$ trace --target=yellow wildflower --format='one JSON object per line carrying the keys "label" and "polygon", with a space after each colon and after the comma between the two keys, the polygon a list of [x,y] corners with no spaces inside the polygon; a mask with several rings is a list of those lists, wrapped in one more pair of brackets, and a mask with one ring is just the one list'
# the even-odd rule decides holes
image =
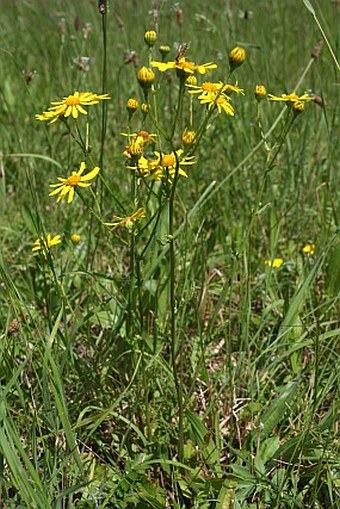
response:
{"label": "yellow wildflower", "polygon": [[281,258],[276,258],[272,259],[269,259],[265,260],[265,264],[270,267],[275,268],[280,268],[283,263],[283,259]]}
{"label": "yellow wildflower", "polygon": [[126,108],[130,116],[137,110],[139,105],[138,100],[134,98],[129,98],[126,104]]}
{"label": "yellow wildflower", "polygon": [[316,248],[315,244],[311,243],[313,244],[308,244],[304,246],[302,250],[303,254],[308,255],[314,255],[315,253],[315,248]]}
{"label": "yellow wildflower", "polygon": [[194,156],[191,156],[182,158],[184,150],[180,149],[175,152],[172,152],[168,154],[162,153],[155,151],[156,158],[158,159],[149,161],[149,165],[151,172],[151,178],[158,181],[165,177],[169,175],[172,179],[176,174],[176,169],[177,167],[178,174],[187,178],[188,177],[187,173],[183,170],[182,166],[186,166],[195,164],[195,160]]}
{"label": "yellow wildflower", "polygon": [[140,208],[132,214],[124,217],[116,216],[113,217],[113,222],[109,223],[103,223],[104,225],[113,228],[111,229],[115,229],[122,226],[127,228],[127,229],[131,231],[133,227],[135,222],[140,220],[146,216],[146,212],[144,208]]}
{"label": "yellow wildflower", "polygon": [[192,74],[197,71],[198,73],[204,75],[212,69],[214,69],[218,66],[216,64],[211,62],[203,64],[196,64],[187,60],[184,56],[173,61],[167,62],[162,62],[152,61],[151,64],[154,67],[158,68],[159,71],[163,72],[170,69],[175,69],[181,72]]}
{"label": "yellow wildflower", "polygon": [[43,254],[46,258],[46,252],[50,250],[51,247],[60,243],[61,241],[61,236],[57,235],[52,238],[51,234],[49,234],[45,237],[41,237],[35,240],[34,245],[32,249],[33,252],[42,251]]}
{"label": "yellow wildflower", "polygon": [[291,105],[298,101],[308,101],[313,100],[313,97],[306,93],[301,96],[298,96],[294,91],[293,93],[287,94],[282,94],[281,96],[277,96],[270,94],[268,94],[269,100],[274,101],[279,101],[284,102],[288,105]]}
{"label": "yellow wildflower", "polygon": [[137,74],[137,79],[141,87],[147,89],[151,86],[154,81],[155,77],[155,75],[152,69],[144,66],[140,68]]}
{"label": "yellow wildflower", "polygon": [[50,124],[58,120],[58,118],[67,118],[71,116],[76,119],[79,115],[79,113],[87,115],[87,112],[83,106],[88,106],[98,104],[101,100],[110,99],[109,94],[102,94],[100,95],[89,92],[81,92],[77,91],[72,95],[65,97],[60,101],[51,101],[52,106],[46,111],[41,114],[35,115],[36,119],[43,121],[49,121]]}
{"label": "yellow wildflower", "polygon": [[86,167],[85,162],[82,162],[78,171],[77,172],[73,171],[71,175],[66,178],[58,177],[59,183],[54,184],[50,184],[50,187],[55,188],[48,196],[53,196],[59,194],[57,202],[64,198],[68,195],[68,199],[67,202],[70,203],[73,201],[75,190],[74,192],[75,187],[79,187],[86,188],[92,184],[87,182],[93,179],[98,173],[100,169],[96,167],[88,173],[86,175],[82,175]]}

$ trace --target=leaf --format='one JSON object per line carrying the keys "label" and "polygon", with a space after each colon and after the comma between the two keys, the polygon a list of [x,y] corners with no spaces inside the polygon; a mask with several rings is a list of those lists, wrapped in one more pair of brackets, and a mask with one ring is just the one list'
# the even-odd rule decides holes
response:
{"label": "leaf", "polygon": [[[287,405],[292,401],[298,386],[298,381],[293,381],[286,385],[281,393],[274,401],[264,414],[261,419],[262,429],[260,433],[262,439],[268,436],[278,424],[284,417],[287,409]],[[254,430],[252,433],[253,440],[257,436],[259,432],[258,430]]]}
{"label": "leaf", "polygon": [[302,0],[304,4],[310,13],[314,16],[315,16],[315,11],[310,1],[308,0]]}

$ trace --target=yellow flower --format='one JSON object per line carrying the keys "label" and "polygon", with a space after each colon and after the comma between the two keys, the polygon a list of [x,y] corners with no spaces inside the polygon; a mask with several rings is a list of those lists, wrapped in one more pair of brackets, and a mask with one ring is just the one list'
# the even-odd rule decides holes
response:
{"label": "yellow flower", "polygon": [[75,233],[76,234],[72,234],[71,237],[71,239],[73,243],[79,243],[81,239],[81,236],[80,235]]}
{"label": "yellow flower", "polygon": [[197,85],[197,79],[195,75],[190,74],[187,78],[186,80],[186,84],[189,85]]}
{"label": "yellow flower", "polygon": [[51,101],[52,106],[46,111],[41,114],[35,115],[36,119],[43,121],[49,121],[50,124],[58,120],[58,118],[67,118],[71,116],[76,119],[80,113],[86,115],[87,113],[83,106],[88,106],[98,104],[101,100],[110,99],[109,94],[102,94],[100,95],[89,92],[79,92],[77,91],[72,95],[65,97],[60,101]]}
{"label": "yellow flower", "polygon": [[122,226],[127,228],[127,229],[131,231],[133,227],[135,222],[140,220],[146,216],[146,212],[144,208],[140,208],[132,214],[124,217],[116,216],[113,217],[113,222],[109,223],[103,223],[104,225],[113,228],[111,229],[115,229]]}
{"label": "yellow flower", "polygon": [[154,180],[158,181],[165,177],[169,176],[171,180],[175,175],[177,166],[178,164],[178,174],[185,177],[188,177],[187,173],[183,170],[182,166],[192,165],[196,163],[194,156],[186,157],[182,158],[184,150],[180,149],[175,152],[172,152],[168,154],[162,153],[155,151],[156,159],[148,159],[143,156],[138,159],[134,164],[127,166],[129,169],[137,171],[144,177],[149,177]]}
{"label": "yellow flower", "polygon": [[183,73],[187,73],[192,74],[197,71],[200,74],[204,75],[212,69],[217,68],[217,65],[211,62],[203,64],[196,64],[187,60],[184,56],[173,61],[167,62],[166,63],[162,62],[152,61],[151,64],[154,67],[158,68],[159,71],[163,72],[170,69],[175,69]]}
{"label": "yellow flower", "polygon": [[269,100],[274,101],[279,101],[284,102],[288,105],[291,105],[299,101],[308,101],[313,100],[313,97],[309,96],[309,94],[303,94],[302,96],[298,96],[294,91],[293,93],[287,94],[282,94],[281,96],[277,96],[270,94],[268,94]]}
{"label": "yellow flower", "polygon": [[256,85],[254,95],[255,93],[255,98],[259,101],[265,98],[267,94],[267,91],[265,86],[263,85]]}
{"label": "yellow flower", "polygon": [[[230,89],[230,87],[235,87],[232,85],[224,84],[221,82],[204,82],[201,86],[187,85],[190,88],[189,93],[194,94],[199,94],[198,98],[201,104],[208,104],[209,109],[217,107],[219,114],[223,110],[226,114],[234,116],[234,110],[230,102],[230,96],[223,92]],[[238,93],[243,93],[242,89],[239,89],[235,86],[240,92]]]}
{"label": "yellow flower", "polygon": [[316,248],[315,244],[311,243],[313,244],[308,244],[304,246],[302,250],[303,254],[310,255],[314,255],[315,253],[315,248]]}
{"label": "yellow flower", "polygon": [[246,59],[246,52],[245,48],[237,46],[236,45],[229,53],[229,62],[231,69],[232,70],[233,70],[244,63]]}
{"label": "yellow flower", "polygon": [[176,167],[178,170],[178,174],[185,177],[188,177],[187,173],[183,170],[181,166],[193,165],[196,162],[194,156],[191,156],[182,158],[183,151],[184,150],[180,149],[175,152],[173,152],[166,154],[155,151],[156,158],[158,159],[149,161],[149,165],[151,172],[151,178],[158,181],[165,177],[170,176],[171,180],[176,174]]}
{"label": "yellow flower", "polygon": [[283,259],[279,258],[275,258],[271,260],[265,260],[265,264],[270,267],[275,268],[280,268],[283,263]]}
{"label": "yellow flower", "polygon": [[46,252],[50,250],[51,247],[60,243],[61,241],[61,236],[57,235],[52,238],[51,234],[49,234],[45,237],[41,237],[35,240],[34,245],[32,249],[33,252],[42,251],[43,254],[46,258]]}
{"label": "yellow flower", "polygon": [[78,186],[84,188],[89,187],[91,183],[86,182],[93,179],[98,173],[100,169],[96,167],[91,171],[85,175],[82,174],[86,168],[85,162],[82,162],[78,171],[77,172],[73,171],[71,175],[66,178],[58,177],[59,183],[54,184],[50,184],[50,187],[55,188],[48,196],[53,196],[59,194],[57,202],[64,198],[68,195],[68,199],[67,202],[70,203],[73,201],[75,190],[74,192],[74,188]]}

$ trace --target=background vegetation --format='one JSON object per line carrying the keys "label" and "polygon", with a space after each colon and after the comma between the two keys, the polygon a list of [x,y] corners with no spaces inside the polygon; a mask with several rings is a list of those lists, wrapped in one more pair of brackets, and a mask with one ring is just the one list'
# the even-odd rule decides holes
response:
{"label": "background vegetation", "polygon": [[[0,27],[0,211],[1,250],[0,255],[0,506],[6,508],[217,508],[303,508],[328,509],[339,506],[339,288],[340,284],[339,203],[339,164],[338,69],[326,43],[317,59],[310,56],[321,35],[320,28],[303,1],[190,1],[181,3],[122,0],[111,2],[105,19],[99,13],[96,1],[2,0]],[[183,448],[179,450],[178,387],[171,359],[166,220],[161,218],[148,255],[143,261],[144,278],[138,301],[145,326],[140,334],[129,335],[126,328],[129,255],[126,232],[111,233],[97,222],[85,193],[69,207],[48,197],[48,185],[80,162],[79,150],[63,125],[44,125],[33,118],[55,100],[79,90],[111,94],[101,171],[109,187],[98,185],[103,221],[119,213],[118,202],[129,208],[130,181],[122,155],[126,141],[119,133],[127,131],[128,116],[124,105],[129,97],[143,98],[136,79],[136,69],[148,63],[143,31],[157,26],[158,44],[170,45],[169,60],[175,60],[178,43],[190,42],[189,60],[218,63],[218,79],[225,79],[228,51],[237,44],[246,47],[248,57],[236,77],[246,97],[235,97],[235,119],[220,115],[207,131],[188,179],[180,180],[175,198],[176,304],[176,362],[181,378],[183,413]],[[262,82],[275,95],[292,92],[300,81],[298,93],[310,92],[318,96],[294,122],[270,173],[264,173],[267,155],[258,126],[254,86]],[[335,54],[339,48],[339,1],[312,1],[316,16]],[[287,109],[280,102],[262,104],[264,131],[276,126],[266,140],[272,149],[278,145]],[[31,252],[35,239],[47,232],[62,235],[63,241],[47,261]],[[102,106],[91,108],[91,157],[99,164]],[[161,81],[169,102],[175,96],[177,84],[175,73]],[[103,91],[103,28],[107,36],[107,76]],[[135,129],[153,127],[137,112]],[[280,268],[270,268],[264,260],[283,258]],[[303,246],[316,244],[315,255],[302,254]],[[165,122],[169,113],[164,102],[159,114]],[[147,228],[138,238],[140,244],[147,242]],[[74,245],[69,237],[80,233],[81,241]]]}

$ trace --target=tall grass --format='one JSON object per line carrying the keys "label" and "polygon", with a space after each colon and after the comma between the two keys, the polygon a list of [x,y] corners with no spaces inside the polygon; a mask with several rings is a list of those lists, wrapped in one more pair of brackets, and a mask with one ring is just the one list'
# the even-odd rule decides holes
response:
{"label": "tall grass", "polygon": [[[246,6],[229,2],[109,2],[106,13],[99,14],[97,2],[4,2],[0,24],[0,118],[2,123],[0,153],[0,302],[0,506],[6,508],[192,508],[339,508],[339,303],[340,249],[338,237],[339,193],[337,130],[338,126],[337,2],[248,2]],[[171,46],[167,60],[175,61],[179,42],[191,44],[185,57],[195,62],[217,62],[218,68],[200,81],[238,82],[246,96],[232,95],[235,118],[207,110],[187,90],[174,70],[164,74],[154,69],[156,79],[146,96],[135,77],[139,68],[160,59],[159,44]],[[175,157],[173,177],[154,182],[127,168],[122,152],[131,142],[131,133],[142,129],[158,135],[156,148],[166,154],[182,146],[181,135],[190,120],[190,106],[199,138],[184,150],[197,164],[184,167],[190,178],[179,176],[179,157]],[[76,90],[110,94],[112,100],[88,107],[88,116],[47,126],[33,116]],[[49,197],[49,184],[79,168],[84,159],[89,171],[98,164],[101,170],[89,189],[82,189],[71,204]],[[297,117],[282,103],[254,100],[254,88],[261,83],[274,95],[293,92],[318,95]],[[129,229],[107,227],[114,216],[125,217],[143,206],[147,215]],[[32,252],[33,242],[46,234],[61,235],[62,241],[44,255]],[[228,77],[228,52],[236,45],[246,47],[247,61]],[[132,97],[150,104],[150,113],[128,115],[125,102]],[[151,49],[143,41],[144,31],[155,27],[159,39]],[[305,253],[303,247],[315,245],[315,252]],[[71,241],[72,234],[80,234],[80,242]],[[326,42],[316,47],[321,33]]]}

